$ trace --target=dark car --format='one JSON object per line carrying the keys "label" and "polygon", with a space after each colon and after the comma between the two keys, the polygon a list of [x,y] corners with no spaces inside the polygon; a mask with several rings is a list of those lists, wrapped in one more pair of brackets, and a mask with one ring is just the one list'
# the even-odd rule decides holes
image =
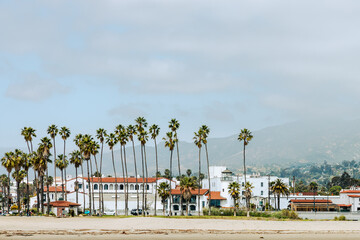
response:
{"label": "dark car", "polygon": [[[142,209],[140,209],[136,210],[138,209],[132,209],[131,212],[132,215],[136,216],[139,215],[137,214],[142,215],[143,211],[142,213]],[[149,215],[149,212],[146,212],[146,215]]]}

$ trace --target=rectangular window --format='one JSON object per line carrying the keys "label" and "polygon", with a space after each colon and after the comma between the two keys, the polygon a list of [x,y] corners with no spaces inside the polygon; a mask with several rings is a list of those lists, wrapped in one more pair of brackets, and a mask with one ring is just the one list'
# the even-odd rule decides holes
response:
{"label": "rectangular window", "polygon": [[244,187],[244,182],[242,182],[242,186]]}
{"label": "rectangular window", "polygon": [[261,182],[261,187],[263,187],[263,182]]}
{"label": "rectangular window", "polygon": [[261,191],[261,195],[263,195],[263,191]]}

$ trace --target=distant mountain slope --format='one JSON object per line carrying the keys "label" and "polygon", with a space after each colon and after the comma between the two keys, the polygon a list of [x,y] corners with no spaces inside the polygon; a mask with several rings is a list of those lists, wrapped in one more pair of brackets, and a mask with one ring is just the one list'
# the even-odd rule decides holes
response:
{"label": "distant mountain slope", "polygon": [[[322,162],[325,160],[329,162],[340,162],[344,160],[360,159],[360,120],[352,121],[331,121],[303,122],[294,122],[278,126],[270,127],[257,131],[253,131],[254,138],[247,147],[247,165],[268,166],[274,164],[287,166],[292,163],[305,162]],[[225,165],[233,169],[241,169],[242,163],[242,146],[237,139],[237,135],[224,138],[210,138],[208,142],[209,157],[211,165]],[[198,172],[198,149],[193,143],[183,142],[179,142],[182,173],[185,173],[186,169],[190,168],[194,172]],[[162,173],[165,168],[169,168],[169,150],[164,148],[164,142],[158,143],[159,165]],[[149,170],[149,174],[153,175],[155,171],[155,160],[154,149],[152,140],[148,141],[146,151]],[[111,154],[105,147],[104,160],[104,173],[112,174]],[[134,176],[132,147],[127,147],[127,158],[129,173]],[[122,174],[121,169],[119,147],[115,148],[116,167],[119,174]],[[136,155],[139,175],[141,173],[141,162],[140,147],[136,145]],[[173,168],[174,174],[178,174],[176,149],[173,156]],[[206,159],[203,147],[202,152],[203,169],[205,169]]]}

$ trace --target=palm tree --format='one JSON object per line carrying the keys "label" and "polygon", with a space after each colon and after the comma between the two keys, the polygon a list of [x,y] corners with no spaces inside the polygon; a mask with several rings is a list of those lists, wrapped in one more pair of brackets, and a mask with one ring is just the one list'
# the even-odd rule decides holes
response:
{"label": "palm tree", "polygon": [[5,210],[5,204],[7,201],[6,202],[7,197],[6,190],[8,186],[9,182],[9,180],[7,176],[5,175],[7,174],[2,174],[0,177],[0,181],[2,192],[3,193],[2,196],[2,209]]}
{"label": "palm tree", "polygon": [[57,181],[56,172],[56,151],[55,138],[58,132],[58,130],[57,126],[53,124],[54,125],[49,126],[47,130],[47,132],[53,140],[54,152],[54,174],[55,190],[55,200],[57,200],[57,192],[56,179]]}
{"label": "palm tree", "polygon": [[191,169],[187,169],[186,173],[188,177],[190,177],[192,173]]}
{"label": "palm tree", "polygon": [[21,204],[20,199],[21,201],[20,192],[20,182],[23,181],[26,176],[26,171],[24,170],[20,170],[18,171],[14,171],[12,175],[16,182],[17,194],[17,203],[19,214],[21,210]]}
{"label": "palm tree", "polygon": [[[43,192],[44,186],[44,176],[47,169],[48,162],[51,162],[48,157],[50,156],[50,151],[49,153],[51,143],[49,138],[44,137],[38,147],[36,156],[34,158],[33,165],[36,170],[37,170],[40,182],[40,196],[41,212],[44,213],[44,204],[43,197],[41,197],[45,194]],[[48,210],[49,208],[49,203],[50,199],[47,195],[48,205]]]}
{"label": "palm tree", "polygon": [[[98,153],[98,149],[99,151],[100,146],[97,142],[93,141],[91,143],[91,153],[94,157],[95,162],[96,172],[99,173],[98,163],[97,162],[96,156]],[[102,215],[100,203],[100,187],[99,189],[99,213],[100,217]],[[93,190],[93,204],[95,204],[94,195],[94,193],[95,189],[91,189]],[[99,175],[97,175],[98,185],[99,183]],[[95,175],[92,176],[95,177]],[[94,209],[95,211],[95,208]]]}
{"label": "palm tree", "polygon": [[317,183],[313,181],[313,183],[312,181],[309,185],[309,190],[312,191],[313,191],[314,199],[314,206],[313,210],[315,213],[316,209],[315,201],[316,197],[315,199],[317,188],[318,190],[318,185]]}
{"label": "palm tree", "polygon": [[[243,157],[244,175],[244,181],[246,184],[246,170],[245,153],[245,148],[251,140],[252,140],[253,136],[250,130],[249,130],[245,128],[243,130],[242,128],[240,135],[239,133],[238,139],[240,142],[243,141]],[[246,202],[247,209],[248,211],[248,216],[249,214],[249,210],[248,206],[249,206],[248,202]]]}
{"label": "palm tree", "polygon": [[126,155],[125,150],[125,146],[127,142],[128,138],[127,135],[126,128],[120,124],[116,128],[115,133],[120,144],[120,150],[121,162],[123,177],[124,192],[125,206],[125,214],[127,217],[128,213],[128,182],[126,161],[125,159]]}
{"label": "palm tree", "polygon": [[29,217],[29,213],[30,209],[29,206],[30,198],[29,183],[29,179],[28,175],[29,171],[29,168],[32,167],[32,164],[30,160],[31,158],[31,154],[29,154],[23,153],[23,167],[26,172],[26,180],[27,178],[26,187],[26,212]]}
{"label": "palm tree", "polygon": [[[180,123],[175,119],[171,119],[169,123],[169,127],[174,134],[174,141],[176,144],[177,155],[178,163],[178,176],[181,177],[181,166],[180,161],[179,150],[177,130],[179,129],[180,125]],[[180,212],[182,216],[183,214],[183,207],[182,198],[180,198]]]}
{"label": "palm tree", "polygon": [[206,157],[207,161],[208,179],[209,190],[208,205],[209,208],[208,211],[209,216],[211,212],[210,206],[211,198],[211,192],[210,175],[210,167],[208,154],[207,143],[207,138],[210,132],[210,130],[207,125],[203,125],[201,126],[202,132],[201,130],[202,136],[202,141],[205,147]]}
{"label": "palm tree", "polygon": [[[62,127],[59,132],[59,133],[61,136],[64,142],[64,151],[63,155],[66,156],[66,141],[70,136],[71,132],[70,131],[67,127]],[[65,158],[64,159],[64,165],[65,165],[64,172],[65,182],[65,186],[67,186],[67,177],[66,172],[67,164],[65,164]],[[65,201],[67,201],[67,190],[65,193]]]}
{"label": "palm tree", "polygon": [[[158,158],[157,147],[156,138],[159,134],[160,129],[157,124],[153,124],[149,129],[149,133],[151,134],[151,137],[154,141],[155,152],[156,168],[156,172],[157,174],[158,170]],[[156,216],[157,204],[157,192],[155,191],[155,195],[154,216]],[[158,175],[156,174],[156,176],[155,189],[157,189],[157,187]]]}
{"label": "palm tree", "polygon": [[[191,199],[192,195],[191,191],[198,187],[200,190],[200,186],[196,184],[198,183],[197,182],[196,178],[192,177],[190,177],[184,176],[186,177],[182,177],[180,181],[180,187],[181,195],[180,197],[184,198],[186,202],[186,212],[188,216],[189,214],[189,203]],[[200,197],[200,192],[199,194],[199,199]],[[198,210],[200,213],[200,208]]]}
{"label": "palm tree", "polygon": [[61,174],[61,179],[62,195],[62,199],[65,200],[65,196],[64,183],[64,179],[63,174],[64,176],[64,170],[67,166],[68,165],[68,161],[66,160],[66,156],[62,154],[60,154],[59,156],[58,154],[58,159],[56,159],[56,165],[59,170],[60,170]]}
{"label": "palm tree", "polygon": [[130,125],[127,128],[128,137],[129,139],[132,143],[133,154],[134,162],[134,166],[136,182],[136,186],[135,187],[137,195],[137,215],[140,213],[138,213],[139,207],[139,192],[138,177],[137,168],[136,159],[135,150],[134,139],[134,135],[136,135],[137,134],[136,129],[134,126]]}
{"label": "palm tree", "polygon": [[[198,132],[194,132],[194,135],[196,136],[193,137],[195,145],[198,147],[199,151],[198,162],[199,169],[198,186],[199,184],[198,191],[198,214],[200,217],[200,189],[201,185],[200,181],[201,167],[201,157],[202,139],[203,135],[201,127]],[[210,209],[210,206],[209,207]]]}
{"label": "palm tree", "polygon": [[[141,153],[142,157],[142,163],[143,181],[143,210],[142,212],[143,216],[144,216],[147,209],[147,199],[148,173],[146,157],[146,152],[145,145],[148,140],[148,136],[146,131],[143,129],[138,132],[138,140],[140,141],[141,145],[141,149],[142,149]],[[146,190],[146,195],[145,193]]]}
{"label": "palm tree", "polygon": [[107,133],[105,129],[101,128],[100,127],[97,131],[96,137],[100,142],[101,146],[100,161],[100,183],[99,190],[101,194],[101,198],[99,195],[99,207],[101,202],[101,209],[100,211],[103,215],[104,209],[104,201],[103,190],[102,175],[102,171],[103,153],[103,149],[105,138],[107,135]]}
{"label": "palm tree", "polygon": [[[42,174],[42,170],[45,170],[46,175],[46,179],[48,179],[49,176],[48,171],[48,167],[47,165],[49,161],[48,159],[50,155],[50,150],[52,147],[51,141],[49,138],[45,137],[41,139],[41,143],[39,144],[38,153],[39,155],[40,153],[40,158],[43,160],[38,164],[45,164],[45,166],[38,166],[38,172],[41,172]],[[49,206],[50,202],[49,185],[48,181],[47,183],[46,181],[47,189],[46,193],[47,195],[47,202],[48,206]],[[51,213],[50,212],[50,208],[48,207],[47,210],[47,214]],[[55,197],[55,201],[57,200]]]}
{"label": "palm tree", "polygon": [[168,183],[167,182],[163,182],[158,186],[157,191],[158,194],[161,199],[161,200],[163,207],[163,216],[165,216],[165,206],[166,202],[170,195],[170,187]]}
{"label": "palm tree", "polygon": [[[33,153],[33,148],[32,141],[35,136],[36,138],[36,130],[30,127],[25,127],[21,130],[21,134],[24,138],[27,144],[29,154]],[[27,176],[27,190],[26,194],[27,202],[27,215],[29,215],[29,211],[30,207],[29,208],[30,200],[29,185],[28,181],[28,177]],[[36,172],[34,169],[34,176],[35,182],[37,181]],[[28,171],[28,170],[31,166],[29,165],[26,171],[27,171],[26,175],[28,176]],[[38,189],[37,187],[37,195],[39,194]],[[31,162],[29,161],[26,162],[29,163]],[[25,164],[27,165],[29,164]]]}
{"label": "palm tree", "polygon": [[[90,215],[94,214],[93,213],[92,202],[92,187],[90,179],[89,165],[89,161],[91,161],[92,143],[93,140],[91,136],[87,134],[84,135],[80,137],[82,138],[79,141],[80,151],[84,160],[86,160],[87,164],[88,185],[89,195],[89,205]],[[84,189],[85,191],[85,186]]]}
{"label": "palm tree", "polygon": [[165,137],[163,139],[165,142],[165,147],[168,147],[170,151],[170,167],[169,171],[170,189],[170,200],[169,204],[170,208],[169,213],[170,217],[172,214],[172,196],[171,191],[172,185],[171,187],[172,175],[172,161],[173,151],[175,146],[175,142],[173,137],[173,132],[167,132]]}
{"label": "palm tree", "polygon": [[76,178],[75,184],[76,198],[76,203],[78,203],[78,192],[79,188],[78,179],[78,169],[82,164],[82,160],[80,151],[76,150],[75,150],[71,153],[70,154],[70,163],[74,165],[75,166]]}
{"label": "palm tree", "polygon": [[234,216],[236,216],[237,206],[238,208],[237,200],[239,199],[240,193],[240,184],[234,181],[235,182],[230,183],[228,187],[228,193],[230,194],[234,201]]}
{"label": "palm tree", "polygon": [[[246,201],[250,206],[250,200],[252,196],[252,190],[254,187],[250,182],[246,182],[244,187],[245,191],[245,195]],[[248,205],[247,207],[249,207]]]}
{"label": "palm tree", "polygon": [[83,212],[85,212],[86,201],[85,198],[85,183],[84,178],[83,161],[83,157],[81,153],[81,144],[82,134],[77,134],[74,139],[74,143],[78,146],[80,151],[81,165],[82,182],[83,196]]}
{"label": "palm tree", "polygon": [[106,141],[111,151],[112,155],[112,160],[114,173],[115,181],[115,216],[119,215],[118,214],[117,201],[117,178],[115,164],[114,159],[114,155],[113,148],[117,143],[117,139],[114,133],[110,133],[107,138]]}
{"label": "palm tree", "polygon": [[289,190],[286,184],[280,179],[276,179],[276,180],[271,186],[271,191],[275,194],[273,195],[277,195],[278,199],[278,210],[280,210],[280,196],[283,195],[289,195]]}
{"label": "palm tree", "polygon": [[10,187],[11,183],[10,182],[10,174],[14,167],[15,163],[13,159],[14,152],[6,152],[4,157],[1,160],[3,166],[4,166],[8,173],[8,176],[7,176],[9,183],[8,181],[7,190],[7,207],[9,213],[10,211],[10,200],[11,202]]}

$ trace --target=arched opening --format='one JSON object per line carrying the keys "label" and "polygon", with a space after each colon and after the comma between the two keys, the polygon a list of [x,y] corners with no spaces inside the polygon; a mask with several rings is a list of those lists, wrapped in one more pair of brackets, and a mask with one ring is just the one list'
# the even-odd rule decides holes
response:
{"label": "arched opening", "polygon": [[105,184],[104,186],[104,190],[108,190],[109,188],[108,184]]}

